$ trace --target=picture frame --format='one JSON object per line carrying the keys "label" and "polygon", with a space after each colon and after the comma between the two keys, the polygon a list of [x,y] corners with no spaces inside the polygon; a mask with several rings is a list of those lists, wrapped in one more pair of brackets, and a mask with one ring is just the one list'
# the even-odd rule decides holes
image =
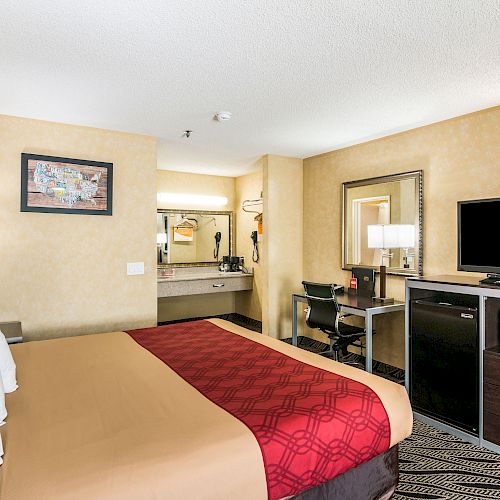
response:
{"label": "picture frame", "polygon": [[66,214],[97,215],[112,215],[113,167],[112,163],[51,156],[28,153],[21,153],[21,212],[61,213]]}

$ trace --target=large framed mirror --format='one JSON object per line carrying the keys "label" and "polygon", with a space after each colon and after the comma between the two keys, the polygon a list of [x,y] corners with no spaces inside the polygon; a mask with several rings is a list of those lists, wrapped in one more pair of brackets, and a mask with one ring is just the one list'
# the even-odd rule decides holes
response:
{"label": "large framed mirror", "polygon": [[164,209],[157,209],[157,263],[159,267],[169,267],[204,266],[217,265],[224,255],[231,255],[233,251],[233,214],[229,211],[211,211]]}
{"label": "large framed mirror", "polygon": [[365,266],[377,268],[381,265],[386,265],[388,274],[419,276],[423,275],[423,233],[422,229],[423,217],[423,171],[411,172],[343,183],[342,265],[343,269],[350,270],[354,266]]}

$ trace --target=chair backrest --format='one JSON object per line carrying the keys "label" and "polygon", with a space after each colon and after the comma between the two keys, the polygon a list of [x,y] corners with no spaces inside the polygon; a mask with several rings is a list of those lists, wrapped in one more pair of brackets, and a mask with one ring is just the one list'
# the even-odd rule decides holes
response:
{"label": "chair backrest", "polygon": [[333,284],[324,284],[302,281],[304,287],[305,293],[309,308],[306,318],[306,324],[311,328],[316,328],[333,332],[336,332],[336,323],[340,308],[336,299]]}
{"label": "chair backrest", "polygon": [[353,277],[357,278],[357,291],[358,295],[366,296],[371,297],[375,296],[375,270],[371,268],[363,267],[352,267],[352,273]]}

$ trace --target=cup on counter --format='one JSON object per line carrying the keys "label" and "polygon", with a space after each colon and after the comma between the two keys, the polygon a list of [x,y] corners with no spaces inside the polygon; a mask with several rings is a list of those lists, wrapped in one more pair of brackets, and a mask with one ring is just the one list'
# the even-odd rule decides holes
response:
{"label": "cup on counter", "polygon": [[158,277],[171,277],[175,275],[175,268],[159,268],[157,274]]}

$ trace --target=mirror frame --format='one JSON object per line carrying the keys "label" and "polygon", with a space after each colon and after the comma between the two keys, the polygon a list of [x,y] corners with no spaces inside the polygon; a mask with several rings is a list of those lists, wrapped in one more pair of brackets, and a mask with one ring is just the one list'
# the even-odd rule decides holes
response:
{"label": "mirror frame", "polygon": [[[233,211],[212,211],[202,210],[178,209],[163,209],[157,208],[157,214],[161,213],[174,214],[184,213],[188,214],[212,216],[217,215],[229,215],[229,254],[234,255],[234,242],[233,219]],[[195,262],[179,263],[157,264],[158,269],[166,268],[185,267],[199,267],[218,266],[219,262],[212,262]]]}
{"label": "mirror frame", "polygon": [[[346,206],[347,200],[347,190],[354,187],[365,186],[414,178],[416,182],[415,193],[417,200],[417,207],[415,217],[415,224],[417,227],[417,236],[415,257],[416,263],[414,271],[406,271],[401,268],[393,268],[387,267],[387,274],[406,276],[423,276],[423,170],[414,171],[359,180],[346,182],[342,183],[342,232],[341,236],[342,244],[342,270],[351,270],[354,265],[346,263],[347,255],[347,239],[345,233],[347,226],[347,219],[348,211]],[[372,266],[362,266],[365,267],[374,267]],[[375,268],[377,272],[379,268]]]}

